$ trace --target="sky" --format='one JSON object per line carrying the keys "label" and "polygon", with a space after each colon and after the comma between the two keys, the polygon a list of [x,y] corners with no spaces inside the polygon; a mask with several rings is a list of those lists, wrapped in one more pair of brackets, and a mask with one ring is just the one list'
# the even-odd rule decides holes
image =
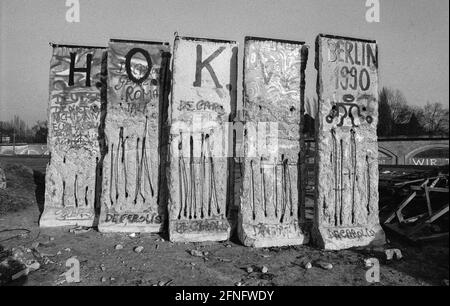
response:
{"label": "sky", "polygon": [[[380,0],[380,22],[368,23],[366,19],[366,0],[147,0],[80,0],[80,23],[70,23],[66,21],[66,0],[0,0],[0,121],[8,120],[17,114],[32,126],[37,120],[45,120],[49,93],[49,66],[51,54],[50,42],[83,45],[106,46],[110,38],[167,41],[172,45],[175,31],[181,36],[189,36],[235,40],[239,43],[239,70],[242,74],[244,36],[253,36],[304,41],[311,46],[307,72],[306,97],[315,97],[316,73],[314,66],[314,39],[319,33],[374,39],[379,43],[379,62],[380,87],[385,86],[401,90],[411,105],[421,106],[428,102],[440,102],[449,107],[449,0]],[[238,84],[242,84],[242,75],[238,75]],[[243,98],[239,91],[238,99]]]}

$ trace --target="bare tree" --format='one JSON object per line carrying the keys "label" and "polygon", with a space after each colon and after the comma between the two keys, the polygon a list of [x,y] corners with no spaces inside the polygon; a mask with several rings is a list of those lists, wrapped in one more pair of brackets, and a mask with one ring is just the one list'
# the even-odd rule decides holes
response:
{"label": "bare tree", "polygon": [[431,135],[449,135],[449,110],[445,108],[441,103],[437,102],[433,103],[427,102],[427,104],[419,111],[418,116],[419,121],[425,131]]}
{"label": "bare tree", "polygon": [[412,109],[408,106],[407,101],[405,97],[400,90],[384,87],[381,92],[386,96],[386,100],[389,105],[391,112],[392,119],[395,124],[404,124],[408,123],[413,113]]}
{"label": "bare tree", "polygon": [[38,143],[46,143],[47,139],[48,132],[47,121],[37,121],[35,125],[31,128],[32,134],[34,135],[33,142]]}
{"label": "bare tree", "polygon": [[379,102],[378,113],[379,111],[378,121],[377,132],[378,136],[390,136],[392,132],[393,124],[392,111],[391,111],[388,99],[388,90],[384,87],[379,94]]}

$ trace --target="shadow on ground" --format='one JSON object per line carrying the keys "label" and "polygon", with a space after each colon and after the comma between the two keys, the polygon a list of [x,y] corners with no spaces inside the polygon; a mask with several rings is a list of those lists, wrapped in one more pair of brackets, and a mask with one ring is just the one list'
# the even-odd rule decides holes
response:
{"label": "shadow on ground", "polygon": [[33,173],[34,181],[36,186],[35,191],[36,202],[40,213],[41,214],[43,213],[45,200],[45,174],[39,171],[34,170]]}

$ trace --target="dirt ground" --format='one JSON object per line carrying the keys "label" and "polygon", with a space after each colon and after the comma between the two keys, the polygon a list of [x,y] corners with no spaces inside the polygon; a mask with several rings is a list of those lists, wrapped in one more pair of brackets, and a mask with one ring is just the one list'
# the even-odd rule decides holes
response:
{"label": "dirt ground", "polygon": [[[27,276],[5,284],[33,286],[39,285],[62,286],[106,285],[183,286],[204,285],[221,286],[249,286],[256,285],[267,286],[356,285],[360,286],[375,285],[443,285],[445,280],[449,280],[449,248],[448,241],[441,241],[420,245],[412,245],[388,235],[391,247],[400,249],[404,258],[400,260],[386,261],[384,254],[378,250],[360,249],[326,252],[310,246],[256,249],[244,247],[234,238],[226,242],[189,244],[168,242],[166,235],[137,234],[135,238],[125,234],[103,234],[93,230],[77,233],[69,232],[70,228],[42,229],[38,228],[38,220],[43,201],[43,171],[46,160],[8,159],[0,157],[0,162],[6,167],[6,176],[13,179],[6,192],[0,190],[0,256],[15,248],[22,247],[26,256],[36,258],[40,265],[38,269]],[[371,284],[366,281],[366,270],[364,260],[369,258],[378,258],[380,262],[380,282]],[[66,261],[74,256],[80,263],[80,283],[67,283],[65,276],[70,267],[66,267]],[[328,270],[319,266],[319,261],[333,264],[333,268]],[[305,269],[303,263],[306,258],[313,263],[312,269]],[[6,199],[11,199],[11,194],[17,195],[17,200],[6,203]],[[139,253],[133,250],[141,245],[144,249]],[[199,256],[193,256],[191,250],[198,250]],[[25,164],[28,168],[13,165],[14,163]],[[23,184],[19,183],[21,174],[25,177]],[[263,267],[268,268],[266,273],[260,272]],[[122,249],[114,248],[120,244]],[[247,270],[252,267],[253,272]]]}

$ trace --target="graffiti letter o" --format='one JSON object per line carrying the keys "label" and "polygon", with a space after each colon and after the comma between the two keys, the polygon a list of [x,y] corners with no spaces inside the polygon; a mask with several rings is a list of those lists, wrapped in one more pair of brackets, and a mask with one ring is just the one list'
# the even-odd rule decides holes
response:
{"label": "graffiti letter o", "polygon": [[[152,66],[152,62],[150,56],[150,55],[146,50],[139,48],[134,48],[130,50],[126,56],[126,61],[125,66],[128,77],[130,80],[138,84],[140,84],[148,78],[150,74]],[[144,76],[138,79],[134,76],[131,70],[131,60],[136,53],[141,53],[145,58],[147,62],[148,65],[147,70]]]}

